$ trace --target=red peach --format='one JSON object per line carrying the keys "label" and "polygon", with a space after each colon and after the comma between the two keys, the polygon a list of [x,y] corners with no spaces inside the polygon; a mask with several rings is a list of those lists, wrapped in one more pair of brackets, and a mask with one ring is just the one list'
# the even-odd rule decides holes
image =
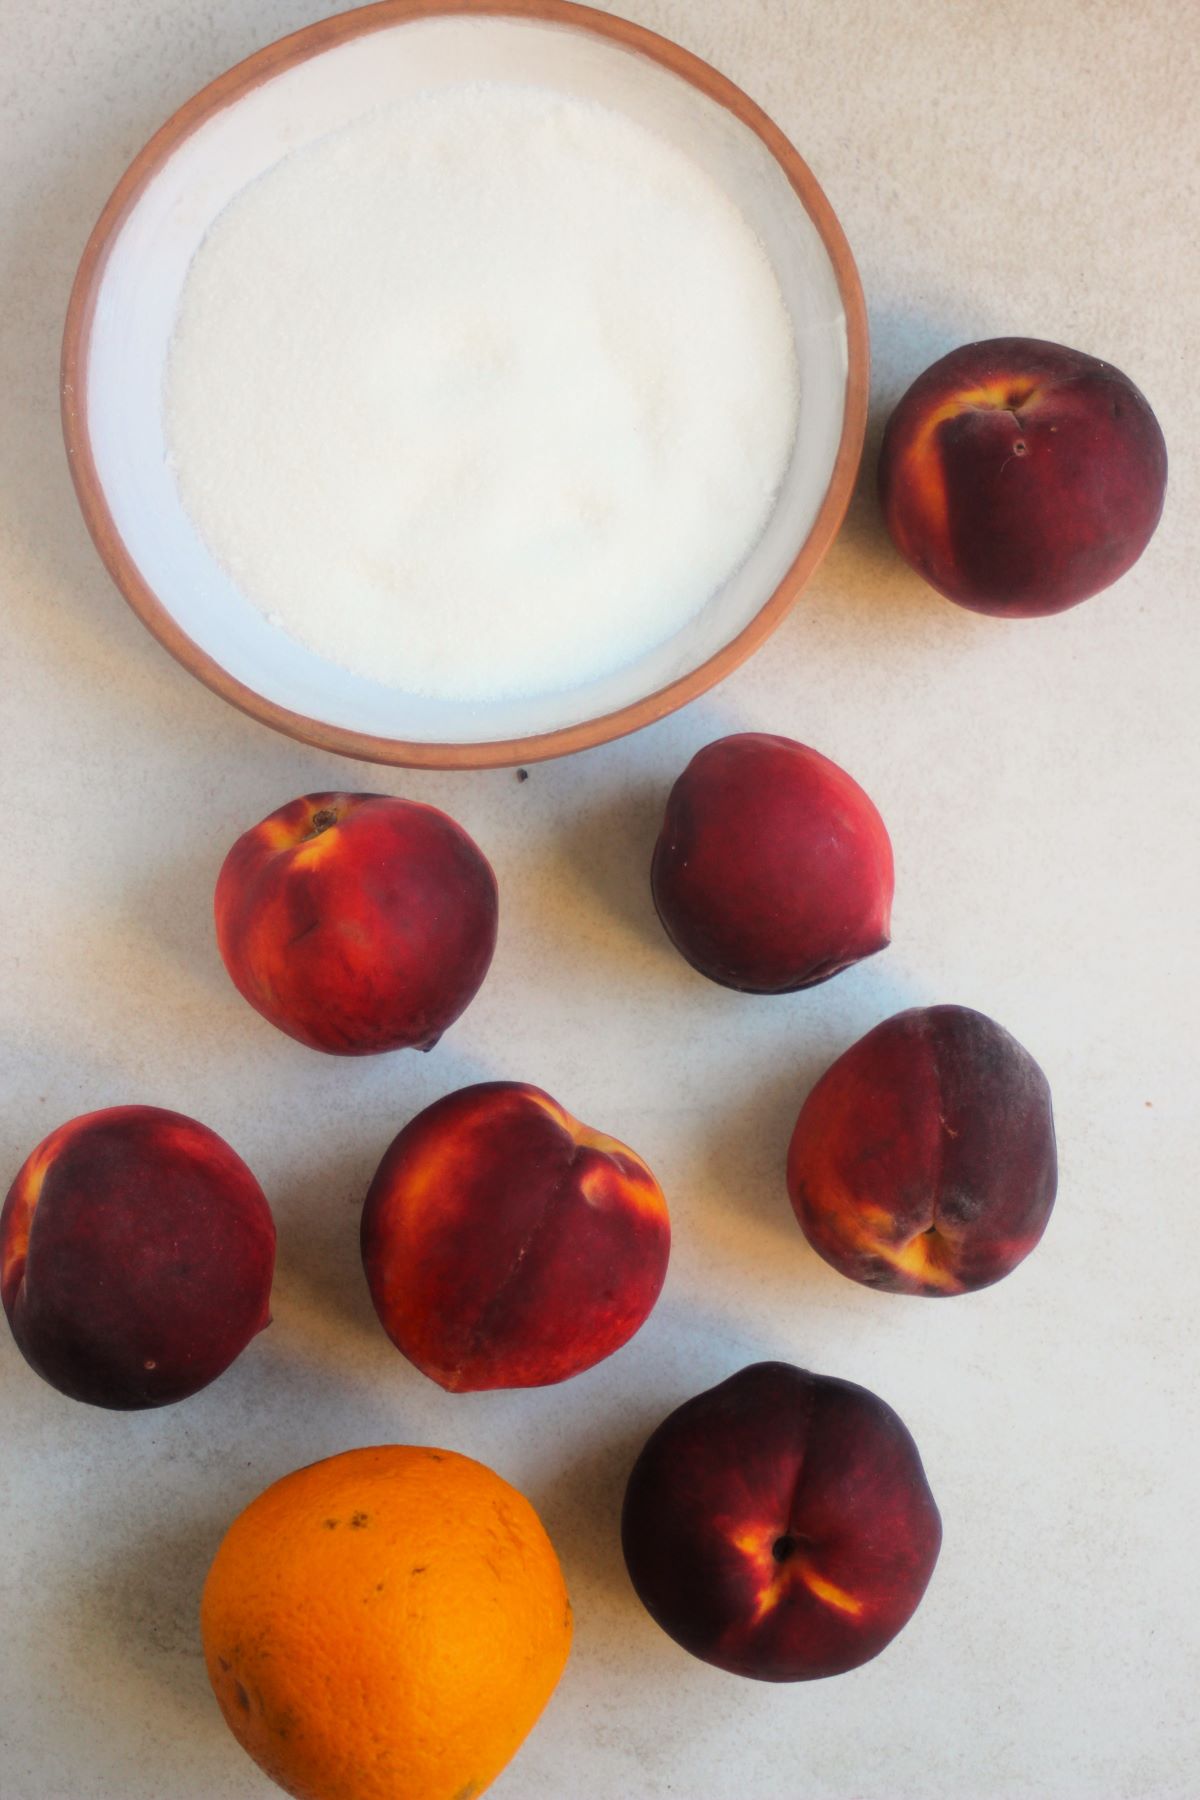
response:
{"label": "red peach", "polygon": [[634,1589],[653,1618],[685,1651],[728,1672],[768,1681],[799,1681],[840,1674],[877,1656],[911,1618],[930,1580],[942,1540],[940,1518],[913,1439],[896,1413],[869,1389],[777,1362],[754,1364],[680,1406],[651,1434],[630,1475],[621,1520],[623,1553]]}
{"label": "red peach", "polygon": [[1142,554],[1161,516],[1168,463],[1162,432],[1146,399],[1126,376],[1107,363],[1057,344],[1016,337],[967,344],[934,363],[907,390],[887,423],[879,463],[879,490],[887,528],[902,556],[942,594],[973,611],[1024,618],[1058,613],[1117,581]]}
{"label": "red peach", "polygon": [[361,1237],[364,1268],[377,1314],[395,1345],[423,1372],[451,1391],[534,1386],[560,1382],[611,1355],[639,1329],[656,1301],[666,1273],[670,1236],[665,1198],[645,1163],[622,1143],[583,1126],[540,1089],[515,1082],[490,1082],[455,1091],[424,1110],[401,1131],[385,1154],[365,1200]]}
{"label": "red peach", "polygon": [[491,963],[497,932],[497,887],[491,867],[474,842],[451,818],[431,806],[380,795],[318,793],[283,806],[237,840],[224,861],[216,887],[215,912],[219,951],[238,990],[271,1024],[313,1049],[356,1056],[404,1048],[430,1049],[473,999]]}
{"label": "red peach", "polygon": [[867,795],[839,766],[817,752],[784,737],[747,732],[710,743],[694,757],[672,788],[652,862],[652,894],[659,918],[676,948],[697,971],[727,987],[755,993],[782,993],[816,985],[888,945],[894,876],[891,845],[884,823]]}
{"label": "red peach", "polygon": [[184,1115],[147,1106],[124,1106],[79,1116],[52,1132],[26,1159],[0,1212],[0,1294],[16,1343],[30,1365],[52,1385],[73,1399],[124,1411],[168,1404],[194,1394],[221,1374],[268,1322],[276,1234],[268,1204],[249,1169],[217,1134]]}
{"label": "red peach", "polygon": [[788,1187],[798,1221],[813,1248],[838,1271],[866,1285],[892,1292],[937,1296],[973,1291],[1007,1275],[1039,1243],[1053,1206],[1058,1179],[1050,1089],[1040,1067],[1011,1035],[985,1015],[957,1005],[907,1010],[884,1021],[845,1052],[820,1079],[801,1108],[788,1156]]}

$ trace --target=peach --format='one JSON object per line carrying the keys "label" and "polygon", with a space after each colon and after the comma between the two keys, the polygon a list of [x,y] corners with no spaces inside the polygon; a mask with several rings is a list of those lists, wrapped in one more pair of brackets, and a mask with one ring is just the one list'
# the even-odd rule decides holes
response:
{"label": "peach", "polygon": [[735,734],[708,745],[693,758],[672,788],[652,862],[652,894],[659,918],[676,948],[695,969],[717,983],[750,993],[782,993],[816,985],[888,945],[894,880],[892,851],[885,825],[867,795],[840,767],[814,750],[779,735]]}
{"label": "peach", "polygon": [[628,1574],[641,1601],[660,1627],[689,1653],[725,1671],[766,1681],[810,1680],[843,1673],[877,1656],[911,1618],[930,1580],[940,1548],[941,1522],[915,1443],[897,1413],[868,1389],[778,1362],[755,1363],[680,1406],[655,1430],[639,1454],[628,1482],[620,1527]]}
{"label": "peach", "polygon": [[1058,613],[1116,582],[1142,554],[1161,516],[1168,463],[1162,433],[1146,399],[1126,376],[1107,363],[1057,344],[1018,338],[1002,338],[964,345],[932,365],[910,386],[887,422],[879,463],[879,490],[887,529],[903,557],[943,595],[972,611],[1023,618]]}
{"label": "peach", "polygon": [[623,1144],[582,1125],[536,1086],[492,1081],[453,1092],[422,1111],[397,1135],[380,1164],[365,1201],[361,1238],[364,1267],[376,1311],[392,1342],[423,1372],[451,1391],[535,1386],[559,1382],[610,1356],[640,1328],[657,1299],[666,1273],[670,1234],[665,1198],[645,1163]]}
{"label": "peach", "polygon": [[268,1322],[276,1237],[270,1209],[254,1176],[226,1143],[206,1126],[177,1113],[147,1106],[122,1106],[77,1117],[55,1130],[30,1154],[15,1179],[0,1215],[0,1294],[17,1346],[44,1380],[75,1400],[128,1411],[173,1403],[195,1393],[219,1376]]}
{"label": "peach", "polygon": [[215,914],[219,951],[238,990],[273,1025],[313,1049],[356,1056],[404,1048],[430,1049],[473,999],[489,968],[497,937],[497,887],[490,864],[466,832],[440,810],[402,799],[370,794],[317,793],[283,806],[237,840],[224,861],[215,890]]}
{"label": "peach", "polygon": [[940,1296],[977,1290],[1006,1276],[1039,1242],[1052,1210],[1058,1178],[1050,1089],[1038,1064],[1006,1030],[984,1015],[960,1005],[907,1010],[884,1021],[847,1050],[818,1081],[800,1111],[788,1154],[787,1183],[798,1221],[810,1243],[834,1269],[868,1286],[898,1293]]}

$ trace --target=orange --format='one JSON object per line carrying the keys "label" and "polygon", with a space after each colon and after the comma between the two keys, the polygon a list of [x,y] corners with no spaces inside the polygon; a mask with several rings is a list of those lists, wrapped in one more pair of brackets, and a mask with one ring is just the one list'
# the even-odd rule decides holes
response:
{"label": "orange", "polygon": [[570,1604],[556,1554],[532,1506],[494,1472],[461,1454],[426,1448],[386,1446],[350,1451],[293,1472],[264,1491],[231,1525],[211,1566],[202,1598],[201,1627],[209,1676],[225,1718],[240,1744],[274,1781],[299,1800],[475,1800],[510,1760],[547,1703],[566,1662],[572,1632]]}

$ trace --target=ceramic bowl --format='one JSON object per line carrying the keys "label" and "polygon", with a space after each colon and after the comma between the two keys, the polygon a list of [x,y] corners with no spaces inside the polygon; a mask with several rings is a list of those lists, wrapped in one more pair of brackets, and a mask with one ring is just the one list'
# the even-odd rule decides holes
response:
{"label": "ceramic bowl", "polygon": [[[241,710],[301,740],[356,757],[408,766],[477,767],[527,762],[592,746],[654,721],[711,687],[759,646],[783,618],[832,541],[848,504],[861,452],[868,392],[867,330],[861,287],[845,237],[811,172],[772,121],[723,75],[671,42],[628,22],[559,0],[387,0],[313,25],[258,52],[195,95],[147,144],[118,184],[85,249],[70,302],[63,354],[62,415],[73,477],[88,527],[118,588],[149,629],[188,670]],[[635,663],[600,680],[532,700],[449,702],[409,695],[337,668],[270,625],[208,552],[182,506],[166,460],[161,396],[165,361],[188,265],[214,219],[242,188],[288,152],[374,108],[430,86],[486,79],[533,81],[614,107],[672,140],[721,185],[765,245],[794,323],[802,389],[797,440],[774,510],[756,546],[724,586],[686,627]]]}

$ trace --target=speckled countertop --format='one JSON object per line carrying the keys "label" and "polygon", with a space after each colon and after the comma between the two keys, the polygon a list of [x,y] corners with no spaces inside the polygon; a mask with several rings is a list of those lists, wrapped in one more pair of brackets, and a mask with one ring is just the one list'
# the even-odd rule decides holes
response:
{"label": "speckled countertop", "polygon": [[[111,589],[76,514],[58,434],[55,359],[71,273],[96,212],[131,155],[168,112],[229,63],[327,8],[297,0],[8,0],[0,26],[3,259],[0,560],[5,625],[0,727],[7,800],[1,931],[0,1142],[4,1179],[46,1129],[84,1108],[137,1099],[192,1112],[228,1137],[263,1180],[282,1230],[274,1325],[219,1384],[175,1410],[129,1417],[75,1407],[40,1384],[1,1336],[0,1793],[9,1800],[266,1800],[271,1790],[229,1738],[207,1689],[194,1623],[199,1585],[225,1523],[270,1478],[335,1449],[381,1440],[437,1441],[481,1456],[531,1495],[559,1546],[579,1616],[576,1649],[552,1708],[493,1793],[506,1800],[1195,1800],[1200,1762],[1197,1531],[1196,970],[1200,385],[1195,376],[1200,43],[1193,0],[642,0],[628,11],[723,67],[772,112],[816,169],[859,257],[876,348],[868,472],[838,544],[785,628],[709,699],[636,738],[529,775],[414,776],[347,765],[269,734],[197,686],[156,647]],[[686,1395],[760,1356],[783,1356],[877,1387],[913,1427],[946,1519],[945,1551],[925,1605],[889,1654],[842,1680],[785,1690],[727,1678],[678,1652],[638,1608],[619,1560],[615,1513],[632,1454],[650,1426]],[[401,1362],[374,1322],[357,1262],[357,1207],[382,1146],[412,1112],[446,1089],[493,1074],[531,1079],[647,1156],[673,1203],[675,1256],[660,1310],[620,1356],[557,1391],[449,1398]],[[1054,621],[1006,626],[951,608],[904,570],[881,535],[868,473],[887,408],[919,368],[957,342],[1002,332],[1055,337],[1121,365],[1153,399],[1173,457],[1167,515],[1148,555],[1114,591]],[[857,1290],[809,1254],[792,1221],[780,1174],[790,1120],[816,1072],[863,1030],[903,1004],[953,999],[993,1013],[1036,1053],[1054,1084],[1062,1154],[1060,1202],[1041,1250],[998,1289],[940,1306]],[[214,871],[236,833],[293,794],[336,784],[404,792],[448,807],[496,863],[505,907],[497,964],[476,1005],[433,1056],[334,1063],[287,1042],[245,1009],[217,963],[208,914]],[[762,1002],[709,987],[667,948],[648,901],[647,862],[665,787],[696,747],[738,727],[786,731],[842,761],[881,805],[897,849],[894,947],[813,994]]]}

